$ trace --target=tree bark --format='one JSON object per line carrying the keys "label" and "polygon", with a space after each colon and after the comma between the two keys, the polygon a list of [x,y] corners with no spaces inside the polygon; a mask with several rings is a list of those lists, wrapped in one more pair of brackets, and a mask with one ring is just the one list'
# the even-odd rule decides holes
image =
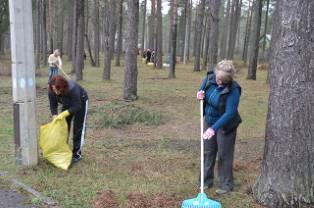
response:
{"label": "tree bark", "polygon": [[76,13],[77,25],[76,29],[77,33],[77,39],[75,47],[75,68],[76,80],[82,80],[83,78],[84,58],[84,40],[85,28],[84,19],[85,21],[84,15],[85,17],[84,11],[85,13],[84,5],[85,1],[83,0],[77,0],[75,1],[76,7]]}
{"label": "tree bark", "polygon": [[147,4],[147,0],[144,0],[144,4],[143,17],[142,28],[141,43],[141,56],[143,56],[143,53],[145,49],[145,34],[146,18]]}
{"label": "tree bark", "polygon": [[173,78],[177,77],[175,75],[176,57],[176,48],[177,30],[177,16],[178,4],[178,0],[172,0],[172,4],[171,6],[172,12],[171,23],[171,27],[170,31],[171,35],[171,43],[170,56],[169,54],[170,60],[170,64],[168,78]]}
{"label": "tree bark", "polygon": [[243,48],[242,59],[244,62],[245,63],[247,62],[248,48],[249,42],[251,31],[251,26],[253,14],[253,6],[251,6],[251,0],[249,0],[248,12],[247,16],[246,29],[244,43]]}
{"label": "tree bark", "polygon": [[117,1],[115,0],[110,0],[110,16],[109,29],[110,37],[109,35],[110,52],[110,59],[112,60],[114,56],[115,48],[115,44],[116,26],[116,7]]}
{"label": "tree bark", "polygon": [[41,25],[42,23],[41,32],[41,37],[42,35],[41,42],[42,40],[41,44],[42,48],[41,49],[42,54],[41,54],[44,65],[46,66],[48,62],[47,59],[48,59],[47,48],[47,30],[46,17],[47,11],[46,0],[42,0],[41,8],[42,20]]}
{"label": "tree bark", "polygon": [[210,24],[211,26],[209,34],[210,34],[209,40],[209,45],[208,62],[207,69],[208,71],[212,70],[217,63],[218,49],[219,29],[219,11],[221,0],[210,0],[210,6],[209,4],[210,14]]}
{"label": "tree bark", "polygon": [[127,100],[136,100],[137,98],[137,78],[138,74],[137,63],[138,45],[137,47],[138,41],[138,34],[139,12],[139,1],[137,0],[128,0],[128,29],[126,45],[125,66],[124,83],[123,98]]}
{"label": "tree bark", "polygon": [[150,48],[153,52],[155,45],[155,16],[156,15],[155,8],[155,0],[151,0],[151,14],[149,20],[149,41],[148,46],[149,44],[149,50]]}
{"label": "tree bark", "polygon": [[96,66],[95,61],[92,55],[92,52],[89,39],[88,36],[87,32],[84,36],[85,36],[86,44],[87,42],[87,47],[90,59],[91,64],[92,66]]}
{"label": "tree bark", "polygon": [[192,71],[200,71],[200,59],[201,51],[202,39],[203,27],[199,25],[203,25],[204,14],[205,6],[205,0],[201,0],[199,7],[199,13],[197,17],[197,19],[195,27],[195,53],[194,70]]}
{"label": "tree bark", "polygon": [[314,135],[313,131],[314,127],[314,97],[312,96],[314,93],[314,41],[314,1],[302,0],[287,1],[283,0],[278,0],[276,7],[275,16],[273,20],[274,27],[272,33],[270,67],[270,94],[268,108],[264,155],[261,169],[261,173],[253,187],[253,196],[259,203],[270,207],[290,208],[294,207],[303,208],[307,208],[312,207],[314,200],[314,166],[313,162],[314,158]]}
{"label": "tree bark", "polygon": [[123,22],[123,0],[120,0],[119,5],[119,23],[118,34],[117,51],[117,55],[115,61],[115,66],[120,66],[120,58],[122,50],[122,40],[123,34],[122,30]]}
{"label": "tree bark", "polygon": [[69,62],[70,61],[72,61],[72,45],[73,39],[72,41],[73,35],[73,22],[74,24],[73,18],[74,14],[73,13],[73,7],[74,3],[73,0],[70,0],[68,5],[69,9],[68,18],[68,24],[67,31],[68,29],[67,37],[67,41],[66,45],[67,49],[66,49]]}
{"label": "tree bark", "polygon": [[[41,1],[39,0],[35,3],[35,17],[34,21],[35,25],[34,37],[35,35],[34,41],[35,45],[34,50],[35,48],[35,68],[38,69],[40,68],[40,44],[41,36],[40,38],[41,20]],[[1,33],[0,35],[0,46],[1,44],[0,50],[0,54],[2,54],[2,50],[4,49],[2,42]]]}
{"label": "tree bark", "polygon": [[268,19],[269,6],[270,0],[267,0],[266,6],[265,19],[264,31],[263,46],[263,57],[265,58],[266,40],[267,38],[266,35],[267,33]]}
{"label": "tree bark", "polygon": [[210,12],[209,14],[210,9],[208,9],[208,13],[206,19],[207,17],[207,27],[206,25],[204,33],[206,34],[205,39],[205,43],[204,43],[205,45],[202,62],[202,70],[206,70],[207,63],[208,59],[209,46],[210,36]]}
{"label": "tree bark", "polygon": [[111,72],[111,62],[110,43],[110,19],[111,13],[109,8],[110,8],[108,0],[105,1],[105,5],[104,12],[105,10],[104,25],[104,67],[103,76],[103,80],[110,80]]}
{"label": "tree bark", "polygon": [[249,45],[250,47],[250,57],[248,71],[248,76],[247,78],[252,80],[256,80],[256,72],[258,59],[260,32],[261,23],[262,7],[262,0],[256,0],[255,5],[254,15],[253,28],[251,36]]}
{"label": "tree bark", "polygon": [[188,49],[189,47],[188,41],[190,37],[190,30],[189,32],[190,20],[191,13],[190,8],[190,0],[186,0],[185,5],[185,30],[184,47],[183,56],[183,60],[182,60],[185,65],[187,62]]}
{"label": "tree bark", "polygon": [[228,51],[227,58],[229,59],[233,59],[234,55],[235,44],[239,21],[240,21],[241,8],[242,4],[242,0],[233,0],[232,13],[230,24],[229,38],[228,47]]}
{"label": "tree bark", "polygon": [[99,59],[100,41],[99,18],[99,0],[95,0],[93,6],[94,6],[93,11],[94,9],[94,14],[92,16],[93,23],[94,29],[94,52],[95,62],[95,66],[98,67],[100,66]]}
{"label": "tree bark", "polygon": [[228,44],[227,34],[229,34],[229,27],[228,27],[230,24],[230,0],[227,1],[226,15],[224,19],[223,28],[222,36],[220,44],[220,55],[219,55],[221,59],[222,59],[226,58],[226,54],[227,48],[226,48]]}
{"label": "tree bark", "polygon": [[64,24],[64,1],[62,0],[58,0],[57,3],[56,8],[57,6],[57,13],[56,18],[57,22],[56,27],[56,37],[57,35],[56,42],[56,48],[60,50],[62,56],[63,52],[63,48]]}
{"label": "tree bark", "polygon": [[73,0],[73,22],[72,45],[72,68],[71,73],[75,73],[76,72],[75,67],[76,53],[77,37],[77,27],[78,23],[77,14],[77,1],[75,0]]}
{"label": "tree bark", "polygon": [[186,43],[187,29],[187,21],[189,5],[189,0],[185,0],[183,16],[182,33],[182,39],[181,54],[180,52],[181,57],[180,61],[183,62],[184,62],[185,48]]}
{"label": "tree bark", "polygon": [[162,52],[162,40],[163,42],[162,33],[162,9],[161,0],[157,0],[157,34],[157,42],[156,59],[156,68],[158,69],[162,69],[163,65]]}

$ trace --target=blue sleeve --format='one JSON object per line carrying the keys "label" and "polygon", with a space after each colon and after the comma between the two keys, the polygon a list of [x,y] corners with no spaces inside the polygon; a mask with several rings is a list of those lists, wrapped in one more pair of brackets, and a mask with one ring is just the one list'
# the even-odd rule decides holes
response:
{"label": "blue sleeve", "polygon": [[215,132],[221,128],[231,120],[235,115],[237,111],[239,103],[240,97],[240,93],[238,88],[233,89],[230,94],[227,98],[226,103],[226,108],[225,112],[212,126],[212,127],[215,131]]}
{"label": "blue sleeve", "polygon": [[207,82],[207,78],[208,80],[207,75],[203,80],[201,86],[200,84],[199,92],[201,90],[205,91],[206,84]]}

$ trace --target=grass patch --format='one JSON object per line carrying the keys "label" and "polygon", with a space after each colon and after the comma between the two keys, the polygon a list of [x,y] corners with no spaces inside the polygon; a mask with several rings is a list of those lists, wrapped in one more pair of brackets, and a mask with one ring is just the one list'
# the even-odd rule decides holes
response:
{"label": "grass patch", "polygon": [[117,128],[121,128],[126,125],[137,123],[142,123],[146,125],[161,125],[161,112],[156,112],[151,110],[147,110],[133,105],[134,104],[116,104],[109,102],[103,105],[98,107],[96,111],[97,120],[97,124],[96,128],[110,128],[108,127]]}

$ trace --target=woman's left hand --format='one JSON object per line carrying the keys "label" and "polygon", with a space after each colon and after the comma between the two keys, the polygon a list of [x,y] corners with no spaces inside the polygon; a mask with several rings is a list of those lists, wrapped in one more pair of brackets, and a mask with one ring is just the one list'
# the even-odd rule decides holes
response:
{"label": "woman's left hand", "polygon": [[215,135],[215,131],[210,127],[204,132],[203,137],[203,139],[209,139]]}

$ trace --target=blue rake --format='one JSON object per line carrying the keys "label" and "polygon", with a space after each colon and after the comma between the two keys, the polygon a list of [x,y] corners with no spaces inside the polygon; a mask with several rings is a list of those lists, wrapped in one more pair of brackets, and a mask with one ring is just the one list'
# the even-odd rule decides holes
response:
{"label": "blue rake", "polygon": [[222,208],[221,204],[219,202],[209,199],[208,198],[204,192],[204,145],[202,136],[204,127],[203,124],[203,100],[201,100],[200,103],[201,124],[201,188],[200,186],[201,191],[196,198],[185,200],[183,202],[181,208]]}

